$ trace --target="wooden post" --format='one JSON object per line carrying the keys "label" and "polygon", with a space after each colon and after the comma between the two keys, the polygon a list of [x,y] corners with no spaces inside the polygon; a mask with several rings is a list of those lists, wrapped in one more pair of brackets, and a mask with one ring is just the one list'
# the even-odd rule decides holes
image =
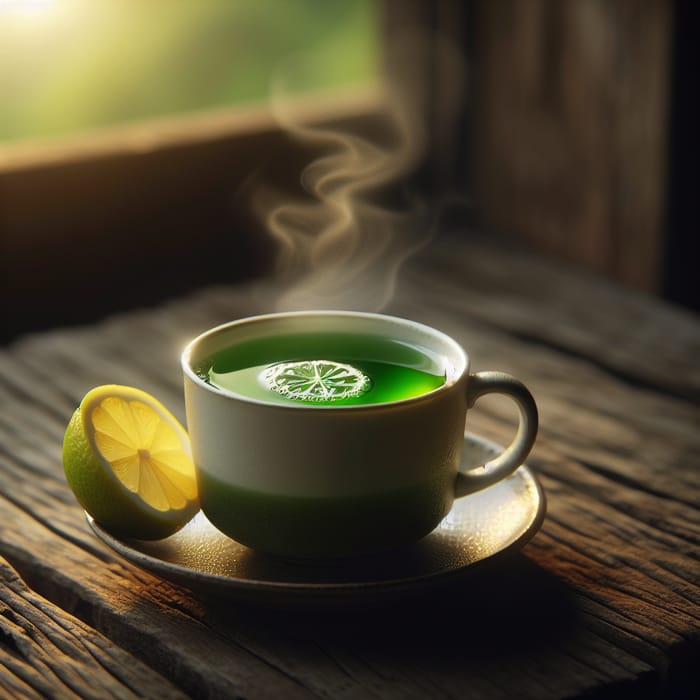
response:
{"label": "wooden post", "polygon": [[671,3],[664,0],[575,0],[568,2],[545,0],[476,0],[474,16],[474,49],[471,92],[474,114],[471,181],[482,223],[530,242],[547,251],[579,262],[632,286],[656,292],[661,285],[670,67]]}

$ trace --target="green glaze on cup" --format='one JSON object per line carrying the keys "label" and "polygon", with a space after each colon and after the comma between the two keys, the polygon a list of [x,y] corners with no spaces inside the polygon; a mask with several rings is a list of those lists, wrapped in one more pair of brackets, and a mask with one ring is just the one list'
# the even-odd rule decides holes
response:
{"label": "green glaze on cup", "polygon": [[452,502],[450,485],[440,478],[378,493],[340,497],[311,497],[278,495],[238,488],[208,475],[200,468],[198,478],[201,497],[207,503],[207,512],[213,525],[224,533],[234,533],[238,542],[271,554],[297,558],[344,557],[358,553],[371,554],[394,548],[397,542],[412,542],[428,534],[449,511]]}

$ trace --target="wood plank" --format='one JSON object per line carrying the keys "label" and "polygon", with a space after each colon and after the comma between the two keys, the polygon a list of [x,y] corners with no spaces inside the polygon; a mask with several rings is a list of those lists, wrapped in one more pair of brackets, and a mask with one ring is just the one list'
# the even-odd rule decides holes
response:
{"label": "wood plank", "polygon": [[9,564],[0,557],[0,661],[6,672],[0,675],[0,689],[15,698],[80,696],[86,698],[135,698],[144,696],[178,698],[187,697],[174,684],[148,667],[131,653],[119,647],[91,627],[30,590]]}
{"label": "wood plank", "polygon": [[[92,543],[83,549],[81,540],[62,536],[60,524],[54,529],[4,499],[0,499],[0,517],[13,525],[2,529],[2,554],[20,574],[30,587],[111,640],[110,648],[122,645],[134,660],[141,660],[169,679],[171,683],[189,696],[198,696],[206,688],[206,694],[222,697],[238,696],[307,698],[314,696],[297,683],[238,645],[210,633],[198,620],[198,603],[188,592],[119,561],[107,551],[96,549]],[[73,517],[83,521],[84,538],[90,537],[79,509],[73,507]],[[54,522],[49,512],[45,509],[42,514],[46,522]]]}

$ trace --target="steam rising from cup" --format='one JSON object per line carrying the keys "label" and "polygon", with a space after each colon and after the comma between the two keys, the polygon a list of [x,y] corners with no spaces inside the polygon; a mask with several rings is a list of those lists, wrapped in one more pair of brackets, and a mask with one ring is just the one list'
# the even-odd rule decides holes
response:
{"label": "steam rising from cup", "polygon": [[[425,111],[413,102],[417,91],[399,82],[389,80],[383,88],[385,132],[381,139],[373,140],[358,133],[304,123],[294,112],[294,101],[285,99],[290,72],[288,63],[273,85],[271,104],[276,118],[292,137],[318,156],[303,169],[300,180],[308,197],[296,199],[269,188],[259,188],[253,198],[256,213],[262,218],[277,247],[276,280],[279,295],[274,304],[278,310],[299,310],[315,308],[329,308],[380,311],[392,299],[399,271],[404,262],[431,239],[433,232],[427,205],[404,189],[401,203],[386,204],[379,195],[397,183],[404,182],[420,162],[426,147]],[[414,56],[418,45],[415,39],[404,43],[404,49]]]}

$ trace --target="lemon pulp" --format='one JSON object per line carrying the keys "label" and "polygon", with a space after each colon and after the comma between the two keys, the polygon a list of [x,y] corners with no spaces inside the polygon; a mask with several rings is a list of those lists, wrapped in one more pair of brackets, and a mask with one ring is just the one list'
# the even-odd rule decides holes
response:
{"label": "lemon pulp", "polygon": [[90,418],[94,431],[94,438],[98,450],[111,467],[119,481],[130,491],[139,495],[147,504],[160,511],[182,508],[197,495],[193,464],[188,454],[183,450],[182,441],[171,424],[167,422],[150,406],[138,400],[128,400],[115,396],[108,396],[93,409]]}
{"label": "lemon pulp", "polygon": [[93,389],[86,394],[67,426],[63,443],[63,464],[67,480],[80,504],[95,520],[112,533],[143,539],[156,539],[168,536],[186,524],[199,509],[198,488],[187,433],[172,414],[152,396],[136,388],[116,385],[105,385]]}

